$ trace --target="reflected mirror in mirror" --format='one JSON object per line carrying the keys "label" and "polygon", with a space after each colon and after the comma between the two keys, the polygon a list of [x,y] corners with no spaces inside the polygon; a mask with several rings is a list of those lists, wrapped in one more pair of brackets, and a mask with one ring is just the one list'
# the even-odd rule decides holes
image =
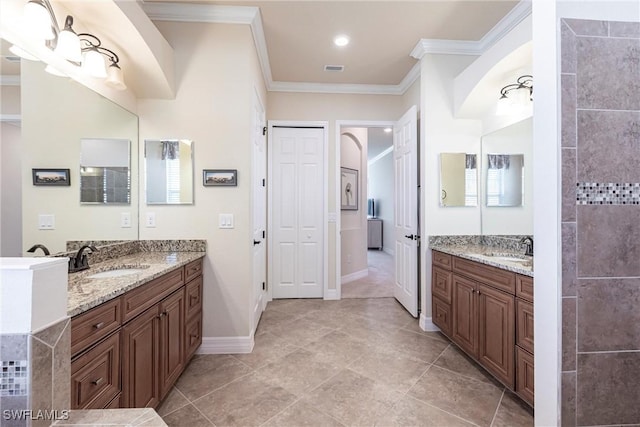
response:
{"label": "reflected mirror in mirror", "polygon": [[488,207],[497,206],[522,206],[524,198],[524,154],[487,154],[487,173],[486,202]]}
{"label": "reflected mirror in mirror", "polygon": [[477,156],[474,154],[458,153],[440,153],[440,206],[445,207],[454,207],[477,206],[478,195],[477,174]]}
{"label": "reflected mirror in mirror", "polygon": [[193,204],[193,185],[194,179],[193,156],[193,141],[182,139],[167,139],[163,140],[145,140],[145,187],[147,204]]}
{"label": "reflected mirror in mirror", "polygon": [[80,176],[80,202],[84,204],[130,204],[130,141],[122,139],[86,139],[81,139]]}

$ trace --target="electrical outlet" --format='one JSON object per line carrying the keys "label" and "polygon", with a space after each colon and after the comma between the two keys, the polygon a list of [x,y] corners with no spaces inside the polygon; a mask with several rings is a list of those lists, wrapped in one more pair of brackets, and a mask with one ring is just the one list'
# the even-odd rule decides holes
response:
{"label": "electrical outlet", "polygon": [[351,262],[351,254],[347,254],[346,259],[346,261],[349,265]]}
{"label": "electrical outlet", "polygon": [[147,212],[146,215],[146,219],[145,223],[147,228],[152,228],[156,227],[156,220],[155,213],[153,212]]}
{"label": "electrical outlet", "polygon": [[53,214],[40,214],[38,217],[38,224],[40,225],[37,227],[41,230],[51,230],[55,229],[55,215]]}
{"label": "electrical outlet", "polygon": [[131,214],[128,212],[125,212],[121,213],[121,228],[131,228]]}

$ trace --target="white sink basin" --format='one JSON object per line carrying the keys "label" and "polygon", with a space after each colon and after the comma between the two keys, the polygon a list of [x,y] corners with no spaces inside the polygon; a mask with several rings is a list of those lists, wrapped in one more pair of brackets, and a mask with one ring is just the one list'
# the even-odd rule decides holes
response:
{"label": "white sink basin", "polygon": [[524,263],[529,262],[529,260],[516,257],[504,256],[491,256],[491,258],[496,260],[503,261],[516,262],[520,262]]}
{"label": "white sink basin", "polygon": [[117,269],[109,270],[97,273],[87,276],[87,278],[95,279],[102,278],[110,278],[141,273],[146,269],[144,268],[121,268]]}

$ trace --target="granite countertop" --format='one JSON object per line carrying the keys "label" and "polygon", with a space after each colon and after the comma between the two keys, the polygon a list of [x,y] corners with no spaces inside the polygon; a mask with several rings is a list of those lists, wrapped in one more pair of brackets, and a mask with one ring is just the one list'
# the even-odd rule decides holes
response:
{"label": "granite countertop", "polygon": [[[68,277],[68,316],[75,316],[144,284],[157,277],[205,256],[206,252],[172,251],[151,251],[149,252],[139,252],[101,262],[91,265],[90,269],[75,273],[70,273]],[[117,277],[101,278],[90,278],[86,277],[97,273],[121,268],[142,268],[141,272]]]}
{"label": "granite countertop", "polygon": [[157,413],[155,410],[148,408],[142,408],[138,409],[113,409],[91,410],[70,410],[68,420],[57,420],[52,426],[83,426],[87,427],[94,426],[131,427],[153,426],[162,427],[167,427],[167,425]]}
{"label": "granite countertop", "polygon": [[[439,243],[430,245],[430,249],[467,259],[517,273],[526,276],[533,277],[533,256],[524,256],[521,252],[517,252],[494,246],[478,244],[469,244],[461,242],[459,243]],[[522,259],[522,261],[510,260],[503,258],[508,257]]]}

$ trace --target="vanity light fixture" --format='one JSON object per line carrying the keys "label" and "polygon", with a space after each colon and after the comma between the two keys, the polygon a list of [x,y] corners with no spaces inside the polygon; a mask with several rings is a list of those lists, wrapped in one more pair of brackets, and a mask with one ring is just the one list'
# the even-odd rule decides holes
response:
{"label": "vanity light fixture", "polygon": [[[102,46],[101,40],[95,35],[88,33],[77,34],[73,29],[73,16],[67,15],[65,21],[64,28],[60,31],[53,9],[49,0],[29,0],[24,8],[24,25],[31,37],[42,41],[58,55],[75,65],[79,66],[82,73],[91,77],[105,79],[105,84],[117,90],[125,90],[126,86],[119,63],[119,57],[115,52]],[[23,59],[36,60],[38,59],[18,46],[11,46],[10,51]],[[54,67],[48,65],[45,70],[51,74],[61,76],[66,75]],[[109,68],[105,64],[105,56],[109,61]]]}
{"label": "vanity light fixture", "polygon": [[497,104],[496,115],[507,115],[511,113],[518,113],[525,109],[533,99],[533,79],[532,75],[523,75],[517,78],[516,83],[504,86],[500,91],[500,97]]}

